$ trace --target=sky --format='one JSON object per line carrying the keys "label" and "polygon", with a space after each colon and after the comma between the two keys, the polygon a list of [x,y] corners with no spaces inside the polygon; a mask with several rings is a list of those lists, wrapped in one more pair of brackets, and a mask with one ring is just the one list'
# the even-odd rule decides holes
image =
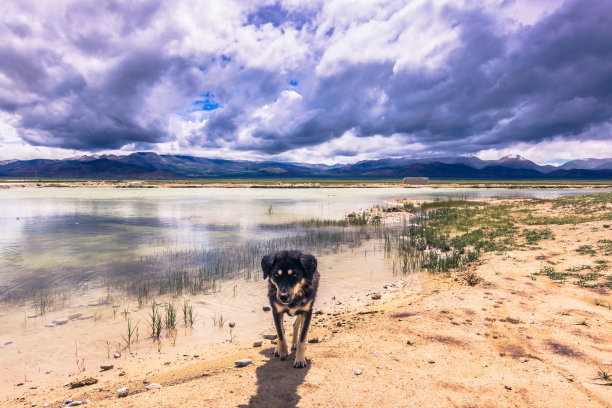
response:
{"label": "sky", "polygon": [[365,0],[296,1],[110,0],[7,0],[0,15],[0,159],[60,158],[93,154],[126,154],[139,151],[234,159],[269,160],[334,164],[389,157],[429,157],[473,155],[490,160],[517,153],[538,163],[561,163],[575,158],[612,158],[612,2],[608,0],[385,1]]}

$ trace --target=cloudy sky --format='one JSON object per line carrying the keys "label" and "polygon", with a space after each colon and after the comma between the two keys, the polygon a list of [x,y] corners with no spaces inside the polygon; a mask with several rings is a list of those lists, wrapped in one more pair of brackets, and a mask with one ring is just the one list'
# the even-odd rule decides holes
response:
{"label": "cloudy sky", "polygon": [[147,151],[240,159],[262,159],[330,163],[399,156],[424,157],[472,154],[487,159],[518,153],[539,163],[558,163],[575,158],[612,156],[612,2],[608,0],[385,1],[361,0],[295,1],[144,0],[127,2],[118,0],[7,0],[0,15],[0,158],[60,158],[84,154]]}

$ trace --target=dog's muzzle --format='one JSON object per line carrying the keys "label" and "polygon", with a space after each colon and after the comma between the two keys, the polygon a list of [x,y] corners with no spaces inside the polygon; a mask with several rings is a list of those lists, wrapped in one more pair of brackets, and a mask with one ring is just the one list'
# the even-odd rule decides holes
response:
{"label": "dog's muzzle", "polygon": [[281,303],[288,304],[290,303],[290,297],[288,293],[279,293],[278,295],[278,299]]}

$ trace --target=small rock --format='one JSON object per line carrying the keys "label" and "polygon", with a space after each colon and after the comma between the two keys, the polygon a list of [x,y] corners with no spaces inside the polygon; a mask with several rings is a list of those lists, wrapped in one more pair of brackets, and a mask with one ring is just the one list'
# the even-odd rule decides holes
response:
{"label": "small rock", "polygon": [[115,353],[114,353],[113,357],[116,359],[121,357],[121,353],[117,352]]}
{"label": "small rock", "polygon": [[87,399],[83,401],[83,404],[89,404],[92,402],[88,399]]}
{"label": "small rock", "polygon": [[65,404],[69,404],[73,402],[73,400],[69,399],[68,398],[65,402]]}
{"label": "small rock", "polygon": [[126,397],[128,394],[128,389],[127,387],[123,387],[119,389],[118,388],[117,393],[118,397],[121,398]]}
{"label": "small rock", "polygon": [[8,341],[3,344],[6,346],[14,343],[13,342],[13,341]]}
{"label": "small rock", "polygon": [[320,309],[318,309],[314,311],[315,316],[316,315],[320,315],[323,314],[323,311]]}
{"label": "small rock", "polygon": [[266,312],[267,312],[271,311],[271,307],[269,306],[263,306],[263,311]]}
{"label": "small rock", "polygon": [[235,322],[231,322],[228,324],[230,328],[234,328],[236,325],[236,323]]}
{"label": "small rock", "polygon": [[373,356],[378,356],[378,352],[374,351],[376,352],[373,352]]}
{"label": "small rock", "polygon": [[309,338],[308,343],[310,343],[315,344],[320,342],[320,339],[316,337],[314,337],[310,339]]}
{"label": "small rock", "polygon": [[68,318],[58,318],[60,319],[53,320],[52,323],[56,325],[63,325],[69,322],[70,319]]}
{"label": "small rock", "polygon": [[263,337],[264,339],[271,340],[275,340],[277,338],[277,334],[264,334]]}
{"label": "small rock", "polygon": [[373,300],[377,300],[382,298],[380,297],[382,297],[380,293],[376,293],[371,296],[372,301]]}
{"label": "small rock", "polygon": [[512,390],[512,388],[510,386],[506,385],[503,387],[507,390]]}
{"label": "small rock", "polygon": [[152,383],[148,385],[144,388],[147,390],[157,389],[161,389],[162,387],[162,385],[157,383]]}
{"label": "small rock", "polygon": [[252,363],[252,361],[253,360],[247,358],[243,359],[235,361],[235,365],[238,367],[243,367],[248,365]]}
{"label": "small rock", "polygon": [[114,366],[112,365],[101,365],[100,368],[101,371],[106,371],[114,368]]}
{"label": "small rock", "polygon": [[253,343],[253,347],[261,347],[263,342],[262,340],[258,340]]}
{"label": "small rock", "polygon": [[435,361],[433,360],[428,360],[428,363],[431,364],[435,364]]}
{"label": "small rock", "polygon": [[76,380],[74,381],[69,383],[69,387],[72,389],[73,388],[77,388],[90,385],[96,384],[99,380],[93,377],[89,377],[80,380]]}
{"label": "small rock", "polygon": [[360,375],[362,374],[362,370],[360,369],[354,369],[354,374],[356,375]]}
{"label": "small rock", "polygon": [[407,340],[406,344],[409,345],[414,345],[414,344],[411,340]]}
{"label": "small rock", "polygon": [[78,401],[74,401],[69,404],[68,403],[68,407],[77,406],[79,406],[83,404],[83,403],[84,402],[76,400]]}

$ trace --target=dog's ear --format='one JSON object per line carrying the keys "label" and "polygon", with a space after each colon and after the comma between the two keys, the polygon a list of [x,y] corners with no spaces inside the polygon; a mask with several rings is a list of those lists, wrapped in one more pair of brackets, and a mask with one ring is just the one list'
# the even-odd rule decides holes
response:
{"label": "dog's ear", "polygon": [[264,256],[263,256],[261,261],[261,265],[264,279],[266,279],[270,273],[274,264],[275,260],[275,254],[268,254]]}
{"label": "dog's ear", "polygon": [[317,262],[316,258],[312,255],[308,253],[302,253],[300,256],[300,262],[306,273],[306,278],[311,279],[317,268]]}

